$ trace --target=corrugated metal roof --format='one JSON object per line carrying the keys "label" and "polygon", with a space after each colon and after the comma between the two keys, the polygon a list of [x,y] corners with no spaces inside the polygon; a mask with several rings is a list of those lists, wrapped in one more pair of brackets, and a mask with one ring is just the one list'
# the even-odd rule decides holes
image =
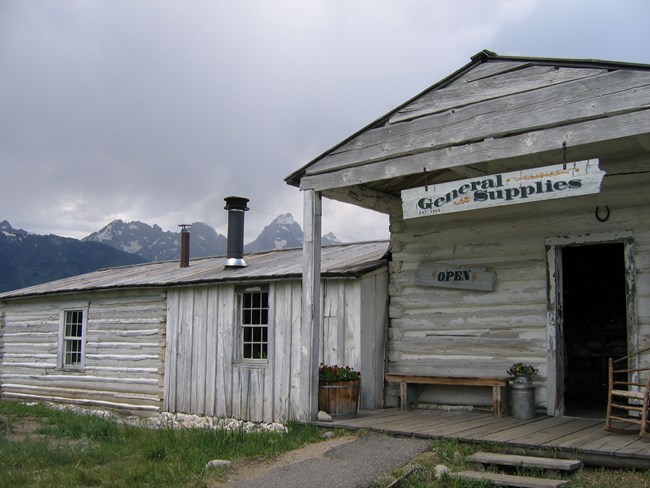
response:
{"label": "corrugated metal roof", "polygon": [[[260,281],[302,277],[303,252],[301,248],[280,250],[245,255],[245,259],[248,266],[244,268],[224,268],[224,256],[192,259],[189,267],[180,268],[178,260],[110,268],[0,294],[0,300],[29,297],[39,295],[65,293],[102,289],[146,287],[177,286],[205,283],[236,282],[256,280]],[[354,277],[382,266],[389,246],[387,241],[363,242],[365,243],[343,244],[323,247],[321,253],[322,258],[321,273],[322,277]]]}

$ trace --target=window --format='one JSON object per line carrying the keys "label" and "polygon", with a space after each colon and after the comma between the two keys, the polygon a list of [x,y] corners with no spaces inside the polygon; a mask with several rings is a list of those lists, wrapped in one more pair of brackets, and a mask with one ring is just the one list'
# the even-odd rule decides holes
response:
{"label": "window", "polygon": [[268,291],[263,291],[259,289],[248,289],[240,293],[240,303],[241,313],[240,317],[241,331],[241,358],[244,360],[266,360],[268,357],[268,343],[269,295]]}
{"label": "window", "polygon": [[77,310],[64,310],[62,316],[62,326],[61,365],[65,370],[66,368],[77,369],[83,367],[84,339],[85,324],[84,317],[84,310],[79,309]]}

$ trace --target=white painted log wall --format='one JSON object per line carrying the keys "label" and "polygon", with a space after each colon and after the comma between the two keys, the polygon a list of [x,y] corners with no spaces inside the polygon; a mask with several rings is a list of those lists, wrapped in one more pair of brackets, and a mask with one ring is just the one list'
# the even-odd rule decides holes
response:
{"label": "white painted log wall", "polygon": [[[2,397],[26,401],[53,401],[121,408],[135,412],[159,412],[162,405],[163,355],[166,316],[165,311],[165,294],[158,290],[103,292],[68,295],[64,297],[44,297],[4,302],[1,325],[3,348],[1,375]],[[89,303],[85,346],[85,367],[83,371],[68,371],[57,368],[58,342],[61,310],[68,308],[70,303],[85,302]]]}
{"label": "white painted log wall", "polygon": [[[632,231],[634,238],[637,296],[639,347],[650,345],[650,197],[647,191],[650,180],[650,173],[643,172],[650,162],[650,157],[646,155],[635,160],[604,161],[602,166],[610,175],[606,177],[600,194],[451,215],[405,220],[393,219],[391,240],[393,260],[390,264],[390,288],[389,371],[397,373],[485,376],[504,376],[508,366],[516,361],[532,362],[540,371],[536,390],[538,406],[546,406],[547,344],[547,270],[545,238]],[[445,289],[415,285],[415,271],[421,262],[439,262],[488,267],[497,274],[495,291],[489,292]],[[598,222],[593,214],[597,205],[611,208],[611,216],[605,223]],[[395,404],[397,392],[391,387],[387,404]]]}
{"label": "white painted log wall", "polygon": [[[283,421],[302,418],[308,394],[300,389],[300,376],[306,373],[295,359],[300,357],[301,285],[297,279],[269,283],[269,297],[272,316],[269,333],[269,360],[255,364],[237,361],[237,308],[234,285],[214,285],[169,289],[168,294],[168,328],[165,373],[165,410],[203,415],[231,417],[255,421]],[[387,289],[387,272],[383,269],[368,274],[358,280],[344,279],[323,279],[322,296],[324,323],[322,360],[330,363],[345,364],[362,371],[362,393],[361,404],[364,408],[381,406],[383,398],[383,368]]]}

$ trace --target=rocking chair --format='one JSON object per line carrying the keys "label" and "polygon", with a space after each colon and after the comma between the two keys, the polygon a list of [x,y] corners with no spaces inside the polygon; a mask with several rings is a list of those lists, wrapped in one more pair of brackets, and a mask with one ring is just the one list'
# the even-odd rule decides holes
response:
{"label": "rocking chair", "polygon": [[650,375],[646,372],[650,371],[650,367],[640,367],[640,355],[650,349],[647,348],[617,359],[608,358],[608,396],[606,420],[604,430],[619,433],[633,433],[637,431],[619,427],[614,427],[611,422],[615,421],[619,423],[640,425],[639,435],[650,438],[649,400],[650,388]]}

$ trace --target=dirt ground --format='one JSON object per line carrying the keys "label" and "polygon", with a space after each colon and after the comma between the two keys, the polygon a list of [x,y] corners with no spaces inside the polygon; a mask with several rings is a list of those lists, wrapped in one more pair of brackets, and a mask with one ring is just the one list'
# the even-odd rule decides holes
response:
{"label": "dirt ground", "polygon": [[[41,423],[36,419],[27,417],[18,421],[18,420],[13,421],[11,427],[11,432],[8,437],[11,440],[20,442],[26,440],[27,438],[34,439],[42,439],[47,436],[35,433],[41,427]],[[6,419],[0,415],[0,425],[6,425]]]}

